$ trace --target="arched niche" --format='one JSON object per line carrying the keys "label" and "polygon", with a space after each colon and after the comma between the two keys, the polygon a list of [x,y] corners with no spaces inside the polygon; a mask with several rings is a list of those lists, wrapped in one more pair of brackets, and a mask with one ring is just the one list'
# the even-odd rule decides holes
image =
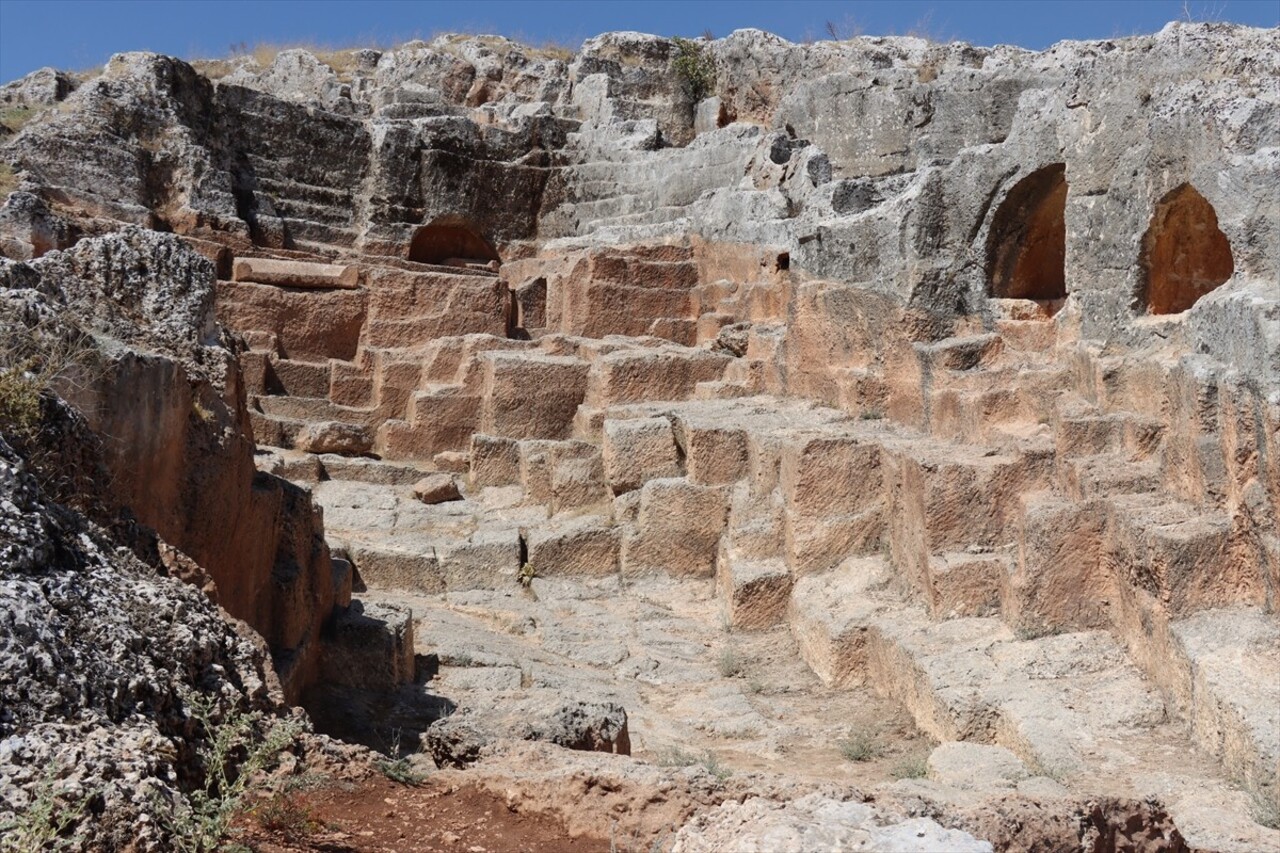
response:
{"label": "arched niche", "polygon": [[1149,314],[1170,314],[1185,311],[1203,296],[1226,282],[1234,272],[1234,264],[1229,241],[1220,229],[1214,208],[1193,186],[1184,183],[1167,194],[1158,202],[1149,227],[1143,239],[1140,260],[1142,275],[1139,304]]}
{"label": "arched niche", "polygon": [[987,273],[991,297],[1044,301],[1059,300],[1067,295],[1065,281],[1065,206],[1068,188],[1064,164],[1058,163],[1041,168],[1022,179],[1010,191],[995,213],[989,233],[987,252]]}
{"label": "arched niche", "polygon": [[454,217],[443,217],[417,229],[412,236],[408,251],[408,260],[416,262],[441,265],[462,262],[478,263],[482,264],[500,260],[499,254],[477,228],[465,219]]}

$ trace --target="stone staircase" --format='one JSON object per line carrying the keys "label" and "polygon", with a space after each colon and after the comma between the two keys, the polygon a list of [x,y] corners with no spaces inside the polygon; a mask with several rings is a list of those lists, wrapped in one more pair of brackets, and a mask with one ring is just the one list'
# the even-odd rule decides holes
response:
{"label": "stone staircase", "polygon": [[[311,485],[332,543],[368,586],[436,593],[509,587],[527,562],[541,575],[639,578],[651,575],[713,579],[728,623],[746,631],[788,624],[807,663],[827,684],[865,684],[903,704],[932,738],[1003,745],[1049,776],[1109,793],[1157,797],[1168,803],[1187,838],[1239,850],[1280,839],[1251,823],[1247,789],[1280,801],[1280,622],[1264,610],[1258,566],[1231,547],[1232,520],[1220,504],[1185,487],[1176,423],[1104,357],[1070,345],[1056,354],[1052,321],[999,317],[993,327],[914,347],[914,363],[845,368],[835,372],[842,410],[783,396],[785,326],[755,324],[740,357],[654,338],[545,336],[526,342],[487,333],[401,335],[396,305],[451,274],[433,271],[393,299],[371,298],[358,351],[319,362],[251,352],[254,427],[267,469]],[[365,427],[372,458],[309,454],[293,448],[303,430],[330,421]],[[455,475],[463,499],[430,505],[415,499],[412,484],[433,471]],[[1202,805],[1179,812],[1179,802],[1194,790]]]}

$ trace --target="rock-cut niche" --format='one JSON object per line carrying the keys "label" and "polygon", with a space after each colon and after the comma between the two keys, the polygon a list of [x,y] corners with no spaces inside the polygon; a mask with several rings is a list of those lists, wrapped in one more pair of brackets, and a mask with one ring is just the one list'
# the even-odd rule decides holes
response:
{"label": "rock-cut niche", "polygon": [[1226,282],[1235,270],[1229,241],[1220,229],[1214,207],[1189,184],[1182,184],[1159,200],[1143,241],[1141,254],[1142,284],[1140,303],[1149,314],[1170,314],[1185,311],[1203,296]]}
{"label": "rock-cut niche", "polygon": [[409,261],[432,264],[445,264],[463,262],[483,264],[492,261],[500,261],[499,254],[477,229],[465,220],[458,218],[441,218],[417,229],[411,239],[408,254]]}
{"label": "rock-cut niche", "polygon": [[1064,164],[1056,163],[1042,168],[1025,177],[1012,188],[996,212],[989,232],[987,266],[990,295],[997,298],[1027,299],[1041,301],[1059,300],[1066,296],[1065,275],[1065,206],[1068,188]]}

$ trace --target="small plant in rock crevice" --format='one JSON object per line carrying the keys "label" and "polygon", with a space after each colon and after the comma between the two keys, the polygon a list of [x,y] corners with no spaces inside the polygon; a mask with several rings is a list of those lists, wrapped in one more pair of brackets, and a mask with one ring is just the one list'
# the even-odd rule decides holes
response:
{"label": "small plant in rock crevice", "polygon": [[724,765],[714,753],[709,750],[701,754],[690,752],[679,747],[672,747],[656,752],[654,760],[655,765],[667,767],[689,767],[700,765],[709,773],[722,782],[732,775],[732,771]]}
{"label": "small plant in rock crevice", "polygon": [[714,93],[717,78],[714,60],[703,44],[692,40],[674,37],[675,54],[670,66],[680,92],[688,103],[695,104]]}
{"label": "small plant in rock crevice", "polygon": [[0,201],[5,198],[18,187],[19,183],[12,166],[8,163],[0,162]]}
{"label": "small plant in rock crevice", "polygon": [[288,841],[297,843],[303,841],[323,828],[323,823],[311,807],[304,803],[293,793],[283,793],[277,795],[265,804],[255,809],[254,816],[257,822],[263,829],[281,836]]}
{"label": "small plant in rock crevice", "polygon": [[1280,830],[1280,805],[1273,799],[1267,796],[1266,793],[1255,790],[1250,790],[1250,816],[1259,825],[1271,830]]}
{"label": "small plant in rock crevice", "polygon": [[34,365],[28,362],[0,368],[0,432],[21,436],[33,434],[39,424],[41,413],[40,397],[43,385],[31,369]]}
{"label": "small plant in rock crevice", "polygon": [[216,416],[213,411],[206,406],[197,398],[192,398],[192,414],[201,422],[207,424],[213,422]]}
{"label": "small plant in rock crevice", "polygon": [[385,743],[389,757],[378,761],[376,765],[386,778],[403,785],[416,786],[422,783],[427,778],[427,774],[418,768],[412,763],[407,755],[403,755],[402,742],[402,729],[397,728],[392,730],[390,744]]}
{"label": "small plant in rock crevice", "polygon": [[428,778],[428,774],[411,763],[407,757],[398,759],[386,759],[378,761],[377,766],[386,778],[396,783],[412,787],[419,785]]}
{"label": "small plant in rock crevice", "polygon": [[0,125],[10,134],[16,134],[40,111],[26,106],[17,106],[0,110]]}
{"label": "small plant in rock crevice", "polygon": [[1053,626],[1046,624],[1037,624],[1035,625],[1026,625],[1018,628],[1015,632],[1016,638],[1020,641],[1031,641],[1058,635],[1063,633],[1063,628],[1059,626]]}
{"label": "small plant in rock crevice", "polygon": [[90,383],[100,369],[100,355],[93,337],[68,323],[46,320],[27,327],[18,323],[9,325],[0,347],[0,432],[11,436],[31,438],[41,425],[41,394],[63,383],[76,387]]}
{"label": "small plant in rock crevice", "polygon": [[80,821],[96,794],[83,795],[70,800],[60,796],[56,788],[58,768],[51,764],[31,791],[31,800],[25,808],[0,823],[0,850],[4,853],[25,853],[37,850],[69,851],[82,849],[84,839]]}
{"label": "small plant in rock crevice", "polygon": [[700,762],[704,769],[722,783],[731,776],[732,772],[729,768],[722,764],[718,757],[712,751],[707,751]]}
{"label": "small plant in rock crevice", "polygon": [[698,756],[679,747],[670,747],[670,748],[658,751],[655,755],[655,762],[658,766],[671,767],[684,767],[691,766],[699,762]]}

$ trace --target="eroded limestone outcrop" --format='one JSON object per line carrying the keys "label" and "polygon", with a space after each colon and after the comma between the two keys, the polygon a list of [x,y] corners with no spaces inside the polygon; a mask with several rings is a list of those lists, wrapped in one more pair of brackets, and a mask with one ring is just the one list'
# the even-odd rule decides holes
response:
{"label": "eroded limestone outcrop", "polygon": [[[198,729],[191,710],[192,696],[211,697],[217,715],[278,710],[282,700],[261,641],[246,627],[232,625],[200,589],[157,572],[80,514],[49,501],[21,457],[0,440],[0,626],[0,697],[5,711],[0,717],[0,809],[8,819],[42,797],[73,825],[79,824],[78,843],[100,849],[160,849],[172,829],[156,819],[169,803],[200,785],[203,772],[195,753],[213,733]],[[9,825],[14,844],[25,836]]]}

